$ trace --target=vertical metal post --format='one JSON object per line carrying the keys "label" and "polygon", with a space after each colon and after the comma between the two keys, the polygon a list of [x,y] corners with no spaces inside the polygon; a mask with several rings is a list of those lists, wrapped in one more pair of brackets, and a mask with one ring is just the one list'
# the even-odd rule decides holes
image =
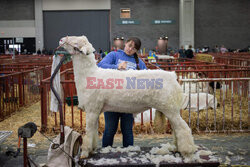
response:
{"label": "vertical metal post", "polygon": [[214,101],[213,99],[214,105],[214,131],[216,131],[216,107],[218,106],[215,106],[215,102],[216,92],[216,82],[214,82]]}
{"label": "vertical metal post", "polygon": [[250,130],[250,81],[248,81],[248,130]]}
{"label": "vertical metal post", "polygon": [[188,119],[189,123],[189,128],[191,125],[191,82],[189,82],[189,121]]}
{"label": "vertical metal post", "polygon": [[22,86],[23,100],[23,105],[27,104],[26,103],[25,89],[25,84],[28,84],[26,82],[25,75],[27,74],[23,73],[22,74]]}
{"label": "vertical metal post", "polygon": [[[221,93],[222,89],[220,87],[220,103],[222,103],[222,98]],[[221,73],[220,74],[220,78],[222,78]]]}
{"label": "vertical metal post", "polygon": [[[63,121],[65,125],[66,113],[66,100],[65,96],[68,97],[66,96],[68,95],[64,94],[63,107],[63,117],[64,115],[63,120]],[[64,83],[63,82],[62,87],[64,92],[65,92],[65,88],[64,90],[66,84]]]}
{"label": "vertical metal post", "polygon": [[6,102],[5,100],[6,107],[6,111],[4,115],[5,117],[7,115],[10,108],[8,104],[10,103],[8,103],[9,97],[9,81],[8,83],[9,77],[6,77],[6,78],[5,82],[6,80],[5,85],[6,85],[5,89],[6,87],[5,96]]}
{"label": "vertical metal post", "polygon": [[15,57],[15,53],[14,42],[14,36],[13,39],[13,43],[12,41],[13,47],[13,54],[12,58],[14,61]]}
{"label": "vertical metal post", "polygon": [[41,128],[42,126],[41,130],[44,131],[46,130],[47,126],[47,104],[46,93],[45,89],[46,89],[43,82],[41,80],[40,86],[41,102]]}
{"label": "vertical metal post", "polygon": [[[183,82],[183,88],[184,90],[183,90],[185,94],[186,89],[185,91],[185,83],[185,82]],[[184,76],[182,72],[182,79],[185,79],[186,78],[185,75]]]}
{"label": "vertical metal post", "polygon": [[23,159],[24,165],[23,163],[24,167],[27,167],[28,162],[27,159],[28,161],[27,154],[27,138],[23,138]]}
{"label": "vertical metal post", "polygon": [[241,98],[242,94],[242,90],[240,84],[240,80],[238,83],[239,88],[239,92],[240,104],[240,131],[242,131],[242,96]]}
{"label": "vertical metal post", "polygon": [[[74,105],[73,93],[73,89],[72,85],[70,85],[70,90],[71,104],[71,117],[72,125],[72,129],[74,126],[74,113],[73,109]],[[70,84],[72,83],[68,83]]]}
{"label": "vertical metal post", "polygon": [[225,89],[224,91],[225,85],[225,81],[223,81],[223,132],[225,129]]}
{"label": "vertical metal post", "polygon": [[152,108],[150,108],[150,124],[152,127]]}
{"label": "vertical metal post", "polygon": [[11,93],[10,91],[11,95],[11,106],[12,108],[11,113],[14,112],[15,112],[15,105],[14,107],[15,103],[15,97],[14,90],[15,92],[14,83],[14,76],[11,76],[11,86],[10,84],[11,88]]}
{"label": "vertical metal post", "polygon": [[17,92],[18,86],[17,88],[18,82],[18,75],[16,75],[16,84],[14,84],[14,89],[15,91],[14,92],[15,96],[14,94],[15,98],[15,111],[17,111],[19,107],[18,100],[18,90]]}
{"label": "vertical metal post", "polygon": [[231,130],[233,130],[233,106],[234,92],[233,93],[234,89],[233,87],[234,87],[233,83],[234,83],[232,79],[231,84],[231,104],[232,102],[231,109]]}
{"label": "vertical metal post", "polygon": [[197,129],[199,133],[199,87],[197,86],[199,83],[200,82],[195,82],[198,83],[197,85],[196,83],[197,92]]}
{"label": "vertical metal post", "polygon": [[209,86],[209,82],[207,82],[206,86],[207,84],[206,88],[207,86],[206,99],[206,131],[208,131],[208,98]]}
{"label": "vertical metal post", "polygon": [[[0,87],[0,119],[2,119],[2,112],[3,112],[2,108],[2,104],[3,100],[2,101],[3,96],[2,87]],[[3,78],[0,79],[3,81]]]}

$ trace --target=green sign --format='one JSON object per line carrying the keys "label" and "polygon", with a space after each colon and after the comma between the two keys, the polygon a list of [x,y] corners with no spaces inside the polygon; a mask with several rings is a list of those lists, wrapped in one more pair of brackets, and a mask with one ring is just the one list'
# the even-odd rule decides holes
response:
{"label": "green sign", "polygon": [[123,25],[133,25],[140,24],[140,21],[139,20],[129,19],[119,19],[121,20],[117,20],[116,23],[116,24]]}
{"label": "green sign", "polygon": [[153,19],[152,24],[171,24],[175,23],[175,20],[154,20]]}

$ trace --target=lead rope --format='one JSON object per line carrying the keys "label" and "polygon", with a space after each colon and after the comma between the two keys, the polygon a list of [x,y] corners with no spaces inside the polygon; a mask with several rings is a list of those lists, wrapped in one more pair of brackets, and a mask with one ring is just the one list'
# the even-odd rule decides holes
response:
{"label": "lead rope", "polygon": [[53,142],[53,140],[52,140],[41,132],[41,131],[38,130],[38,132],[44,136],[46,138],[52,143],[55,145],[51,147],[53,148],[51,149],[55,149],[58,148],[62,151],[76,163],[74,158],[62,149],[59,144]]}

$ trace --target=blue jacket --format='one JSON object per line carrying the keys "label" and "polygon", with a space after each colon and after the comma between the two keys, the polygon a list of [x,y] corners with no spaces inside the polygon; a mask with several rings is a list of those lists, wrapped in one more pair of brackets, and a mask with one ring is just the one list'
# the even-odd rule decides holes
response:
{"label": "blue jacket", "polygon": [[[132,69],[136,70],[136,62],[134,56],[128,56],[123,50],[119,50],[117,51],[113,51],[106,55],[102,61],[98,63],[98,67],[100,67],[106,69],[118,69],[118,65],[123,62],[126,61],[127,61],[127,69],[125,70]],[[139,58],[139,64],[140,70],[147,69],[147,68],[144,62]]]}

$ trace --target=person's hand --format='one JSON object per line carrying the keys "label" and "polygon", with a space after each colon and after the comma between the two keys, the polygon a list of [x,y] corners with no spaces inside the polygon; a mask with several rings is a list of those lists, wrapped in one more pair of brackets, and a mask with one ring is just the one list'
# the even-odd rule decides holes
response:
{"label": "person's hand", "polygon": [[118,70],[126,70],[127,64],[127,62],[125,61],[121,63],[120,63],[118,67]]}

